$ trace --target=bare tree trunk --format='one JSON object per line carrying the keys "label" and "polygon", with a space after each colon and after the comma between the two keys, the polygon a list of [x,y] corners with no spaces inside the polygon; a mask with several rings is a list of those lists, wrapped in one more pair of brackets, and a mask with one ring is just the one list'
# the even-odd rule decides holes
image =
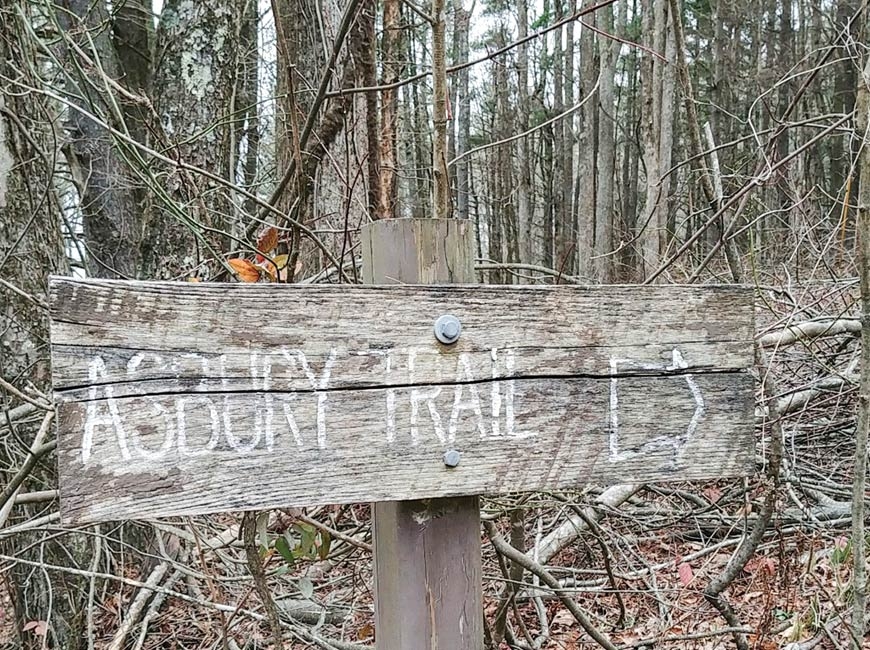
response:
{"label": "bare tree trunk", "polygon": [[[454,75],[452,108],[451,143],[451,159],[462,155],[467,151],[470,137],[470,114],[469,75],[468,68],[464,68]],[[462,0],[453,0],[454,19],[453,36],[453,65],[462,65],[468,61],[469,51],[469,28],[470,12],[463,7]],[[456,218],[465,219],[469,218],[469,162],[466,157],[454,164],[454,179],[456,202]]]}
{"label": "bare tree trunk", "polygon": [[[580,92],[586,101],[582,110],[582,125],[578,150],[579,156],[576,185],[577,241],[577,272],[582,278],[591,281],[594,274],[593,257],[595,253],[598,143],[598,128],[599,114],[597,97],[587,97],[593,92],[599,67],[596,60],[595,49],[595,35],[589,27],[582,27],[580,41]],[[592,22],[597,18],[593,15],[587,17],[587,21]]]}
{"label": "bare tree trunk", "polygon": [[[632,49],[627,53],[625,67],[626,73],[625,94],[623,120],[626,125],[621,162],[621,202],[620,206],[622,231],[627,238],[633,237],[638,227],[637,205],[640,189],[637,181],[639,169],[639,143],[635,142],[638,131],[638,116],[641,112],[638,88],[638,50]],[[642,270],[642,256],[637,252],[640,248],[626,246],[620,257],[620,263],[627,269]],[[620,22],[623,38],[631,38],[630,28],[626,17],[628,2],[620,7]],[[632,15],[637,13],[636,0],[632,4]]]}
{"label": "bare tree trunk", "polygon": [[[239,84],[239,102],[243,112],[236,131],[236,141],[238,145],[233,150],[240,150],[244,140],[244,159],[236,166],[240,168],[240,182],[247,191],[256,195],[256,185],[259,168],[260,140],[260,110],[258,100],[259,78],[259,53],[258,44],[259,22],[259,9],[256,0],[246,0],[247,19],[243,22],[240,43],[243,48]],[[258,207],[252,198],[237,200],[241,205],[241,214],[237,213],[237,218],[234,224],[234,235],[241,237],[246,229],[248,219],[258,211]]]}
{"label": "bare tree trunk", "polygon": [[[658,207],[662,194],[659,182],[661,175],[661,167],[659,162],[658,129],[660,122],[660,104],[662,75],[661,64],[650,52],[644,52],[641,59],[642,123],[644,165],[646,173],[646,189],[643,215],[638,224],[642,275],[644,278],[658,267],[660,252],[659,227],[657,219],[659,215]],[[655,52],[659,39],[658,9],[656,0],[641,0],[642,30],[645,45]]]}
{"label": "bare tree trunk", "polygon": [[[413,144],[413,170],[414,188],[408,192],[412,197],[411,201],[412,216],[419,218],[432,215],[432,203],[430,194],[432,178],[432,163],[434,159],[430,154],[431,149],[428,145],[426,135],[431,132],[427,110],[424,101],[425,94],[418,84],[412,84],[410,88],[410,101],[406,103],[409,110],[409,118],[407,122],[411,130],[411,140]],[[409,38],[408,51],[412,67],[409,72],[411,76],[415,75],[418,69],[417,48],[413,38]]]}
{"label": "bare tree trunk", "polygon": [[[90,275],[106,277],[136,277],[138,261],[138,250],[141,234],[141,208],[132,189],[135,185],[127,165],[119,153],[119,146],[107,127],[118,127],[123,131],[126,115],[113,110],[114,105],[101,91],[106,87],[100,77],[101,71],[83,61],[68,48],[66,54],[69,74],[67,87],[79,110],[69,110],[70,146],[67,150],[67,159],[78,187],[85,237],[88,243],[86,266]],[[123,78],[122,68],[112,42],[110,18],[102,4],[84,0],[63,0],[64,11],[57,11],[57,19],[67,38],[71,39],[93,60],[99,61],[101,70],[113,79]],[[133,112],[130,125],[131,133],[141,130],[141,124],[137,124]],[[96,115],[103,123],[96,122],[83,111]],[[120,40],[126,54],[128,40]]]}
{"label": "bare tree trunk", "polygon": [[[532,264],[543,264],[537,253],[541,246],[534,240],[538,236],[533,227],[533,212],[531,170],[531,155],[530,136],[520,138],[517,144],[518,158],[517,162],[518,170],[517,203],[520,244],[520,262]],[[517,120],[517,128],[521,133],[529,129],[529,115],[531,108],[529,97],[529,62],[528,45],[524,43],[517,48],[518,109]],[[528,34],[528,0],[518,0],[517,7],[518,38],[522,41]]]}
{"label": "bare tree trunk", "polygon": [[432,63],[433,85],[433,140],[432,155],[433,191],[433,206],[432,217],[437,218],[450,218],[452,209],[447,161],[447,106],[448,94],[446,70],[446,46],[445,42],[446,22],[446,0],[432,0]]}
{"label": "bare tree trunk", "polygon": [[[833,95],[833,109],[847,115],[854,109],[859,81],[856,62],[850,57],[846,57],[835,67]],[[854,158],[848,148],[849,136],[836,134],[831,137],[831,186],[837,191],[844,187],[851,162]],[[861,3],[856,0],[836,0],[835,29],[845,29],[850,20],[859,10]],[[854,21],[847,35],[850,39],[858,39],[860,32],[859,21]],[[817,10],[816,13],[821,16],[822,12]]]}
{"label": "bare tree trunk", "polygon": [[[551,211],[553,223],[552,227],[554,243],[553,250],[553,266],[562,267],[566,255],[570,246],[570,228],[566,221],[569,213],[566,209],[565,197],[567,193],[562,161],[566,153],[564,120],[559,120],[552,125],[553,139],[553,183]],[[553,87],[553,115],[561,114],[565,108],[565,93],[564,88],[565,76],[564,69],[565,61],[562,41],[564,36],[563,27],[552,31],[553,46],[552,63]],[[560,21],[564,16],[564,0],[553,0],[555,21]]]}
{"label": "bare tree trunk", "polygon": [[[25,393],[30,386],[47,393],[51,390],[47,312],[37,304],[47,298],[47,275],[69,273],[64,251],[53,146],[63,135],[55,125],[59,119],[59,107],[48,102],[37,92],[42,82],[31,74],[43,67],[21,21],[33,17],[33,7],[24,1],[0,6],[0,205],[0,277],[6,282],[0,285],[0,376]],[[7,625],[16,631],[18,644],[7,638],[12,647],[39,647],[41,639],[20,630],[29,621],[46,619],[50,630],[45,640],[53,647],[77,648],[84,635],[83,614],[86,604],[73,596],[85,581],[70,575],[61,583],[25,565],[12,563],[5,568],[3,582],[10,592],[12,611],[8,612]],[[0,466],[3,470],[0,487],[21,468],[38,428],[33,422],[12,422],[7,409],[28,405],[0,388]],[[65,536],[61,547],[41,530],[0,538],[0,553],[32,561],[67,561],[70,555],[81,561],[78,536]],[[25,492],[55,482],[55,456],[46,453],[19,489]],[[0,502],[0,512],[8,512],[7,525],[21,524],[42,511],[42,505],[18,505],[9,511]],[[20,86],[6,80],[14,80],[26,85]]]}
{"label": "bare tree trunk", "polygon": [[[322,64],[325,59],[316,27],[316,13],[319,9],[315,4],[306,0],[274,0],[272,5],[276,29],[277,59],[275,138],[275,159],[279,177],[290,167],[295,167],[295,177],[275,205],[281,213],[288,214],[295,208],[294,216],[297,222],[310,227],[314,212],[314,178],[305,175],[306,161],[299,135],[313,104],[312,89],[316,87]],[[305,266],[309,272],[316,265],[310,257],[312,253],[310,248],[303,250],[304,242],[298,227],[292,227],[287,246],[288,257],[287,280],[293,282],[298,268]]]}
{"label": "bare tree trunk", "polygon": [[865,622],[867,594],[865,515],[865,504],[868,443],[868,432],[870,428],[870,152],[868,136],[870,129],[870,57],[861,76],[856,105],[856,136],[864,143],[859,164],[861,180],[858,202],[859,210],[859,244],[858,255],[862,316],[861,341],[861,375],[860,379],[858,424],[857,428],[851,513],[852,527],[853,573],[852,578],[853,605],[852,614],[852,650],[860,650],[865,633]]}
{"label": "bare tree trunk", "polygon": [[[376,217],[382,219],[395,217],[398,185],[398,153],[397,149],[398,107],[398,91],[394,87],[381,91],[381,101],[379,151],[380,179],[376,212]],[[403,54],[401,46],[400,7],[400,0],[383,0],[383,33],[381,53],[382,61],[382,85],[394,84],[399,81],[401,70],[400,59]]]}
{"label": "bare tree trunk", "polygon": [[[222,0],[205,3],[194,3],[183,0],[166,0],[157,29],[157,63],[154,74],[154,104],[162,123],[162,134],[170,156],[222,178],[234,180],[230,173],[231,161],[237,160],[237,151],[232,150],[232,131],[233,92],[236,82],[241,28],[248,15],[241,0]],[[162,183],[167,191],[153,202],[143,250],[143,271],[148,277],[175,278],[216,270],[214,259],[227,247],[228,239],[221,234],[231,229],[233,210],[232,198],[226,188],[204,176],[172,169]],[[207,234],[205,228],[217,229]]]}
{"label": "bare tree trunk", "polygon": [[[379,114],[377,92],[367,92],[364,99],[365,111],[365,120],[367,175],[367,213],[370,218],[375,217],[381,196],[380,184],[381,180],[381,171],[378,119]],[[375,86],[377,82],[376,41],[375,37],[376,3],[367,1],[360,9],[358,21],[360,36],[357,51],[361,59],[358,63],[361,69],[359,76],[363,85],[367,87]]]}
{"label": "bare tree trunk", "polygon": [[[615,127],[614,78],[617,49],[613,40],[598,36],[598,43],[601,60],[600,66],[598,160],[596,198],[595,270],[598,281],[602,283],[610,283],[613,279],[613,259],[614,191]],[[600,28],[607,33],[612,33],[614,28],[613,9],[610,5],[598,11],[603,20]]]}
{"label": "bare tree trunk", "polygon": [[[559,270],[568,273],[572,272],[577,250],[577,238],[575,212],[573,201],[574,155],[575,134],[574,123],[575,116],[573,113],[561,121],[562,135],[561,182],[562,225],[564,248],[561,259],[557,260]],[[565,27],[565,37],[564,60],[562,67],[564,78],[563,86],[564,104],[566,109],[574,105],[574,85],[575,81],[574,68],[574,21],[569,21]],[[566,0],[566,15],[573,15],[576,10],[576,0]]]}

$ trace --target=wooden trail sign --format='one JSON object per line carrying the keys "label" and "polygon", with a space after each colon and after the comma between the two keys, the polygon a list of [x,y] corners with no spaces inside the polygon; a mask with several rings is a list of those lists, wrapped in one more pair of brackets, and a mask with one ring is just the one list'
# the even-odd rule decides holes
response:
{"label": "wooden trail sign", "polygon": [[[739,287],[652,286],[554,287],[498,286],[321,286],[136,282],[52,278],[50,291],[53,376],[58,409],[59,464],[62,519],[69,523],[334,503],[399,500],[563,488],[589,483],[705,479],[748,474],[753,466],[752,290]],[[463,326],[458,342],[445,346],[433,337],[433,323],[440,315],[453,314]],[[445,452],[458,452],[459,464],[449,468]]]}

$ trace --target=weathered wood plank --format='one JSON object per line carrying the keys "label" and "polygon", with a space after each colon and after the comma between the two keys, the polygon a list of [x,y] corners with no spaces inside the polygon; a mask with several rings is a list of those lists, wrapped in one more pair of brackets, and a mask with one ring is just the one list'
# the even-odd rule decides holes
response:
{"label": "weathered wood plank", "polygon": [[[608,375],[611,359],[631,360],[619,372],[642,372],[642,364],[669,364],[676,347],[690,369],[743,370],[752,364],[752,306],[750,290],[738,288],[659,287],[555,288],[465,286],[461,287],[304,287],[289,285],[255,285],[89,281],[54,278],[51,287],[54,385],[63,398],[76,399],[94,383],[112,383],[116,395],[131,395],[196,387],[200,390],[256,390],[265,367],[273,385],[287,391],[313,390],[305,366],[319,370],[329,363],[331,388],[454,382],[458,355],[465,359],[475,379],[491,377],[495,349],[498,373],[511,370],[518,376]],[[453,313],[464,327],[459,342],[447,348],[436,343],[432,335],[433,322],[442,313]],[[89,362],[99,356],[106,368],[94,369]]]}
{"label": "weathered wood plank", "polygon": [[[51,286],[52,356],[57,401],[62,513],[66,521],[203,513],[222,510],[495,493],[507,490],[555,489],[595,482],[701,479],[748,473],[752,467],[752,294],[741,288],[652,287],[560,288],[498,287],[297,287],[277,285],[211,285],[54,279]],[[437,343],[431,333],[435,317],[446,312],[459,316],[464,328],[459,342],[449,347]],[[448,448],[462,453],[458,468],[446,468],[441,457]]]}

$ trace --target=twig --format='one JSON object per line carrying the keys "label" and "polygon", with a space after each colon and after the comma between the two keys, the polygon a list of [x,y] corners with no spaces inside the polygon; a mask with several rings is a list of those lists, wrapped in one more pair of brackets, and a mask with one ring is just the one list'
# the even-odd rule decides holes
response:
{"label": "twig", "polygon": [[165,561],[160,563],[154,568],[128,609],[126,617],[114,635],[111,643],[107,646],[107,650],[122,650],[127,636],[139,619],[148,601],[154,593],[153,589],[157,586],[166,574],[169,568],[169,563]]}
{"label": "twig", "polygon": [[2,278],[0,278],[0,284],[21,297],[31,302],[41,309],[46,310],[48,309],[48,305],[44,301],[25,292]]}
{"label": "twig", "polygon": [[[94,606],[96,590],[96,578],[92,576],[89,581],[88,592],[88,602],[86,618],[86,622],[88,642],[88,650],[94,650],[95,634],[94,611]],[[100,565],[103,541],[100,535],[99,524],[94,527],[95,536],[93,540],[94,552],[90,567],[92,572],[96,572]]]}
{"label": "twig", "polygon": [[846,333],[857,334],[861,333],[861,321],[856,318],[840,318],[838,319],[828,319],[802,322],[774,332],[770,332],[760,337],[755,341],[762,347],[778,347],[790,345],[801,340],[832,336]]}
{"label": "twig", "polygon": [[458,155],[447,163],[448,167],[452,166],[459,161],[478,152],[504,145],[525,137],[558,121],[582,108],[593,95],[594,97],[600,82],[600,74],[594,86],[579,102],[553,117],[522,132],[497,141],[487,143],[468,150]]}
{"label": "twig", "polygon": [[256,538],[258,512],[246,512],[243,516],[241,527],[241,532],[246,554],[249,569],[256,588],[267,614],[267,619],[271,630],[273,643],[276,650],[280,650],[284,648],[279,618],[275,603],[267,583],[262,558],[260,557],[258,544]]}
{"label": "twig", "polygon": [[[543,566],[565,546],[578,537],[581,532],[587,528],[586,523],[576,516],[572,516],[557,528],[544,537],[536,550],[538,554],[538,560]],[[637,492],[640,486],[632,484],[624,484],[607,487],[595,501],[593,505],[584,510],[587,517],[598,522],[603,516],[603,508],[617,508]]]}
{"label": "twig", "polygon": [[299,515],[298,519],[322,531],[327,533],[332,537],[357,547],[369,553],[373,552],[372,545],[345,534],[312,518],[305,515]]}
{"label": "twig", "polygon": [[728,634],[733,634],[737,633],[746,634],[751,634],[754,632],[753,628],[744,626],[742,627],[727,627],[709,631],[657,637],[650,637],[636,641],[626,645],[620,646],[620,650],[625,650],[647,646],[654,646],[679,641],[695,640]]}
{"label": "twig", "polygon": [[31,404],[42,410],[49,411],[53,411],[54,407],[50,404],[43,403],[31,397],[20,391],[10,383],[0,377],[0,387],[18,398]]}
{"label": "twig", "polygon": [[557,579],[540,564],[532,560],[525,554],[515,549],[500,536],[494,524],[485,520],[483,523],[490,541],[495,549],[510,560],[519,564],[531,573],[539,577],[542,582],[553,590],[568,610],[590,637],[607,650],[618,650],[609,638],[598,630],[577,604],[564,590]]}
{"label": "twig", "polygon": [[[704,595],[707,601],[716,608],[731,627],[742,627],[732,607],[722,595],[725,590],[742,571],[748,561],[755,552],[765,533],[774,511],[779,494],[781,461],[782,455],[782,430],[780,414],[775,411],[771,414],[770,425],[771,429],[770,440],[771,452],[766,470],[768,487],[764,503],[749,535],[744,538],[729,560],[725,568],[719,576],[710,582],[704,590]],[[765,393],[776,389],[769,364],[761,362],[765,360],[763,349],[756,347],[756,354],[762,373],[762,388]],[[732,635],[739,650],[749,650],[749,646],[745,633],[736,632]]]}
{"label": "twig", "polygon": [[59,490],[45,490],[17,494],[14,501],[16,505],[20,505],[36,503],[41,503],[56,500],[59,495]]}
{"label": "twig", "polygon": [[[151,620],[156,617],[162,604],[165,600],[167,594],[160,592],[155,595],[142,621],[140,632],[135,646],[132,650],[139,650],[143,647]],[[170,576],[165,583],[166,589],[171,589],[182,575],[182,571],[176,570]]]}
{"label": "twig", "polygon": [[[20,486],[29,475],[34,466],[42,456],[56,448],[57,441],[53,440],[45,444],[41,444],[48,432],[50,424],[54,416],[54,410],[49,410],[46,414],[30,448],[29,453],[24,462],[15,475],[0,493],[0,513],[6,511],[5,505],[12,500]],[[0,517],[0,528],[2,528],[6,517]]]}

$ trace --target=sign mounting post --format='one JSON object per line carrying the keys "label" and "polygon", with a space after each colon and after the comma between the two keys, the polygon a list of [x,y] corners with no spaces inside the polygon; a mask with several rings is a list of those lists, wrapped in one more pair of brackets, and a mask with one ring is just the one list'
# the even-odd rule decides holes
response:
{"label": "sign mounting post", "polygon": [[[372,504],[376,642],[380,650],[426,650],[432,648],[447,650],[482,650],[484,642],[480,520],[478,495],[426,500],[377,502]],[[475,282],[473,224],[467,221],[434,219],[392,219],[373,222],[363,228],[361,239],[363,262],[363,281],[368,284],[470,284]],[[436,349],[449,356],[461,335],[461,321],[451,314],[430,313]],[[441,422],[444,440],[444,475],[461,468],[461,449],[455,449],[457,433],[452,412],[447,423]],[[429,411],[420,418],[430,419],[435,428],[438,410]],[[462,305],[447,305],[451,312]]]}

